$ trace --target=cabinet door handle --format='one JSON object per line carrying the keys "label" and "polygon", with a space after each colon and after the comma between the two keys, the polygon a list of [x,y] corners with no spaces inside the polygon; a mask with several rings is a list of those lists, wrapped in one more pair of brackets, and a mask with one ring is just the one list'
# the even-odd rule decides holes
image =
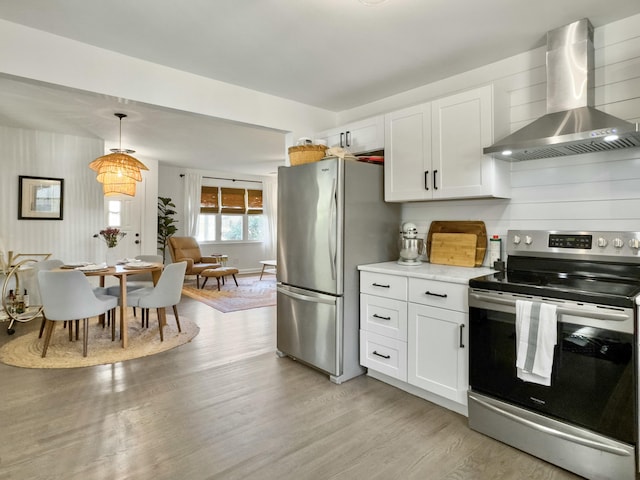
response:
{"label": "cabinet door handle", "polygon": [[425,295],[433,296],[442,298],[446,298],[449,296],[446,294],[442,294],[434,293],[429,291],[425,291]]}
{"label": "cabinet door handle", "polygon": [[375,283],[373,283],[372,286],[377,287],[386,288],[390,288],[390,285],[387,284],[387,285]]}
{"label": "cabinet door handle", "polygon": [[379,319],[390,321],[391,319],[391,317],[387,317],[376,314],[373,314],[372,317]]}
{"label": "cabinet door handle", "polygon": [[389,359],[392,358],[388,355],[381,354],[376,351],[373,351],[372,354],[381,357],[385,359]]}
{"label": "cabinet door handle", "polygon": [[343,148],[344,148],[344,134],[342,131],[340,134],[340,147]]}
{"label": "cabinet door handle", "polygon": [[464,324],[461,324],[459,328],[459,347],[461,348],[465,348],[465,346],[463,340],[463,336]]}
{"label": "cabinet door handle", "polygon": [[425,190],[429,191],[428,183],[429,171],[425,171],[424,174],[424,186]]}
{"label": "cabinet door handle", "polygon": [[349,147],[351,146],[351,141],[350,139],[351,135],[350,131],[346,131],[345,136],[346,146]]}
{"label": "cabinet door handle", "polygon": [[434,170],[433,173],[433,184],[434,190],[436,190],[438,189],[437,184],[437,180],[436,178],[438,170]]}

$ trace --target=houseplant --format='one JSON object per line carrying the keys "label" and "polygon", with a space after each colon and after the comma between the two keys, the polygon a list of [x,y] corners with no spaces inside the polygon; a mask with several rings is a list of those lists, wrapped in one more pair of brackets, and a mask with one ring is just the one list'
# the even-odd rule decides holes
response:
{"label": "houseplant", "polygon": [[107,246],[106,261],[106,266],[115,266],[117,259],[117,253],[114,247],[117,247],[119,240],[125,236],[127,232],[122,232],[120,229],[112,227],[108,227],[98,232],[100,233],[94,235],[95,238],[102,238],[105,242]]}
{"label": "houseplant", "polygon": [[161,253],[164,261],[166,256],[166,249],[169,238],[177,232],[177,228],[174,224],[178,222],[174,218],[176,211],[172,209],[176,208],[170,197],[158,197],[158,232],[157,237],[158,249]]}

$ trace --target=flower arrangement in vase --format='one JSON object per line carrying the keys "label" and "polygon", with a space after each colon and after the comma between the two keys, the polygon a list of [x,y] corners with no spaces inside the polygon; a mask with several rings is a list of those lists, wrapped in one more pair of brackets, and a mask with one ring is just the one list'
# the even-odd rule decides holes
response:
{"label": "flower arrangement in vase", "polygon": [[118,244],[119,240],[125,236],[127,232],[123,232],[116,228],[109,227],[102,230],[97,234],[94,235],[94,238],[102,238],[105,242],[107,246],[106,261],[106,265],[110,267],[115,265],[117,262],[117,254],[114,249]]}
{"label": "flower arrangement in vase", "polygon": [[127,232],[122,232],[117,228],[113,228],[109,227],[98,232],[100,233],[94,235],[95,238],[102,237],[106,244],[108,248],[113,248],[117,246],[119,240],[125,236]]}

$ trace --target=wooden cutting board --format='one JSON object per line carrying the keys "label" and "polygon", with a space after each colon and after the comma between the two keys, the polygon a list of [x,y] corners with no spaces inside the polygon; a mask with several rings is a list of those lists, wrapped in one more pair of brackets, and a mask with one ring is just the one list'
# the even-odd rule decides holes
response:
{"label": "wooden cutting board", "polygon": [[471,267],[475,267],[476,257],[477,235],[464,233],[435,233],[432,235],[431,254],[429,258],[430,263],[437,264],[458,266]]}
{"label": "wooden cutting board", "polygon": [[487,248],[487,234],[485,225],[483,221],[467,220],[469,221],[432,221],[430,227],[427,237],[427,254],[430,258],[431,253],[432,235],[435,233],[462,233],[477,234],[476,256],[475,266],[481,266],[484,260]]}

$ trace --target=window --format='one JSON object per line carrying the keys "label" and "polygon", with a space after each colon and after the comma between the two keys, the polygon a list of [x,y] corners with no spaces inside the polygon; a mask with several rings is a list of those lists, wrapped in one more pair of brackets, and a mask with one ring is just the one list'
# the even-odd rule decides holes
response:
{"label": "window", "polygon": [[108,200],[107,209],[107,223],[109,227],[120,227],[122,223],[121,206],[121,201],[117,200]]}
{"label": "window", "polygon": [[262,190],[257,189],[231,188],[220,186],[203,186],[201,192],[201,203],[197,240],[202,241],[238,242],[247,241],[263,241],[265,220],[263,213]]}

